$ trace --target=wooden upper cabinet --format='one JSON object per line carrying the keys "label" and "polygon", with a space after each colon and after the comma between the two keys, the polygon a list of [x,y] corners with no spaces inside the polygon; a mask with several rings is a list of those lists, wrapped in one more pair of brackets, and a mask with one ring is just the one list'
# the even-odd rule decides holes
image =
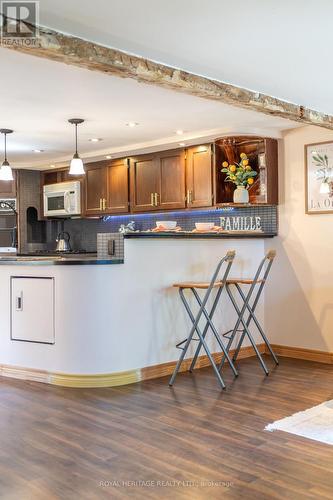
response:
{"label": "wooden upper cabinet", "polygon": [[86,172],[85,179],[85,215],[98,215],[105,214],[104,206],[106,206],[107,190],[107,172],[106,168],[103,168],[104,162],[98,162],[85,165]]}
{"label": "wooden upper cabinet", "polygon": [[158,192],[157,200],[156,200],[158,208],[163,209],[179,209],[185,207],[185,156],[184,151],[167,151],[163,153],[160,153],[157,159],[159,171],[160,185]]}
{"label": "wooden upper cabinet", "polygon": [[113,161],[106,167],[107,171],[107,188],[106,209],[107,213],[127,213],[129,210],[129,187],[128,183],[129,179],[128,159],[118,159]]}
{"label": "wooden upper cabinet", "polygon": [[17,190],[16,179],[17,181],[17,173],[14,169],[13,172],[14,181],[0,181],[0,198],[16,198]]}
{"label": "wooden upper cabinet", "polygon": [[131,208],[133,212],[176,209],[185,207],[185,156],[183,150],[171,150],[138,157],[131,159]]}
{"label": "wooden upper cabinet", "polygon": [[205,207],[212,206],[213,202],[212,162],[212,154],[211,145],[203,145],[201,146],[190,147],[187,151],[186,162],[186,174],[187,206],[190,208]]}
{"label": "wooden upper cabinet", "polygon": [[160,184],[160,177],[158,161],[155,155],[144,155],[137,158],[132,158],[130,161],[130,166],[131,184],[130,188],[131,198],[131,208],[133,212],[151,211],[157,209],[155,201],[156,197],[156,193],[158,193]]}

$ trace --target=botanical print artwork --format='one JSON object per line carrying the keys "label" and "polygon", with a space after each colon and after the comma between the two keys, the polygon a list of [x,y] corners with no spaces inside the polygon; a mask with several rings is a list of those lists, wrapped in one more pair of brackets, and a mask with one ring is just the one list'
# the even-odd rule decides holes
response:
{"label": "botanical print artwork", "polygon": [[306,197],[306,210],[308,214],[319,213],[324,213],[333,212],[333,143],[321,143],[317,144],[305,145],[306,155],[306,184],[307,188]]}

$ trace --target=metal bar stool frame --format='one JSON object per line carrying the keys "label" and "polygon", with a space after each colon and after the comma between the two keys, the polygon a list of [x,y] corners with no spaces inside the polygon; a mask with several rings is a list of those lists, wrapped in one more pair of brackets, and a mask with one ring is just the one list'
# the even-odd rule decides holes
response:
{"label": "metal bar stool frame", "polygon": [[[235,363],[238,356],[245,337],[248,337],[253,348],[266,375],[270,374],[263,359],[249,330],[252,319],[277,366],[279,362],[260,324],[254,313],[266,282],[274,259],[276,255],[276,250],[269,250],[260,264],[253,280],[238,280],[228,279],[226,285],[226,290],[236,312],[238,316],[234,329],[229,331],[223,335],[229,339],[227,346],[227,350],[229,351],[237,333],[242,332],[232,359]],[[239,308],[231,290],[231,286],[235,286],[243,302],[243,307]],[[251,285],[247,295],[242,291],[241,284],[245,281],[249,281]],[[250,300],[258,283],[260,285],[251,307]],[[226,359],[224,355],[218,368],[221,370]],[[246,310],[249,314],[247,320],[243,320]],[[239,330],[240,324],[244,328]],[[260,279],[260,277],[263,270],[263,275]]]}
{"label": "metal bar stool frame", "polygon": [[[228,361],[236,377],[238,373],[229,355],[226,347],[222,341],[212,321],[213,317],[223,289],[225,287],[227,280],[235,255],[235,251],[229,251],[219,262],[204,296],[202,301],[197,291],[193,282],[191,287],[185,283],[175,284],[179,289],[179,294],[192,323],[192,327],[188,337],[175,346],[183,351],[182,352],[169,382],[169,385],[172,386],[183,361],[190,344],[192,340],[196,340],[200,342],[200,347],[203,346],[212,366],[216,376],[222,388],[226,388],[224,381],[207,345],[205,338],[209,328],[210,327],[225,357]],[[185,289],[191,290],[199,306],[199,310],[196,316],[194,316],[184,294]],[[213,289],[218,287],[218,290],[209,314],[206,309],[206,305]],[[199,322],[203,314],[207,320],[203,333],[199,327]],[[222,280],[217,280],[219,274],[224,261],[227,265]],[[199,339],[192,338],[196,332]],[[196,359],[199,352],[197,348],[196,355]],[[192,371],[192,366],[193,362],[192,360],[190,371]],[[184,343],[184,347],[179,347]]]}

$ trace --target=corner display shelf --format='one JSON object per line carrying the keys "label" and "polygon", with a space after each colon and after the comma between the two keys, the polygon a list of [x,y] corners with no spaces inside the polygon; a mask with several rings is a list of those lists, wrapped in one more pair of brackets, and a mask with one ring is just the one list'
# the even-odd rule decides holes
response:
{"label": "corner display shelf", "polygon": [[242,152],[247,154],[251,167],[258,172],[253,185],[249,189],[250,204],[271,204],[276,205],[278,202],[278,144],[276,139],[254,136],[228,136],[215,141],[216,190],[216,204],[219,205],[223,203],[232,203],[233,197],[234,185],[229,182],[224,182],[225,176],[221,171],[223,161],[227,161],[230,164],[236,162],[238,163]]}

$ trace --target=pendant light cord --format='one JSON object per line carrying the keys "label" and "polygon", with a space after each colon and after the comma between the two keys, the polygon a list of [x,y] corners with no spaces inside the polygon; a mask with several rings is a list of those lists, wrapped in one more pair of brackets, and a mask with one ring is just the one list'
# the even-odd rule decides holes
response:
{"label": "pendant light cord", "polygon": [[75,133],[76,149],[76,155],[78,155],[78,146],[77,131],[77,124],[75,124]]}
{"label": "pendant light cord", "polygon": [[8,134],[4,133],[4,138],[5,152],[5,156],[4,161],[7,162],[7,152],[6,147],[7,149],[6,140],[7,135]]}

